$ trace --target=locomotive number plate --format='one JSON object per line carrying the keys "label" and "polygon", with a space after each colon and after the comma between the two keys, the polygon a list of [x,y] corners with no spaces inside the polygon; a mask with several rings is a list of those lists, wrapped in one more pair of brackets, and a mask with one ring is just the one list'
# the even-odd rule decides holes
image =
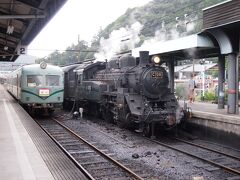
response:
{"label": "locomotive number plate", "polygon": [[151,75],[152,78],[161,79],[163,78],[163,72],[159,71],[153,71],[152,70]]}
{"label": "locomotive number plate", "polygon": [[50,90],[46,88],[41,88],[43,89],[39,89],[39,96],[49,96],[50,92]]}

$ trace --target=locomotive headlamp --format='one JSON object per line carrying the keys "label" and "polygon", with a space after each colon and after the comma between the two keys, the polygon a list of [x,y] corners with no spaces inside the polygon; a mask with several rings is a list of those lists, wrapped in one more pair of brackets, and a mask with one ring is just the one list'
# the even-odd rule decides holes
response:
{"label": "locomotive headlamp", "polygon": [[47,63],[43,61],[43,62],[40,63],[40,67],[43,69],[46,69],[47,65]]}
{"label": "locomotive headlamp", "polygon": [[152,60],[155,64],[159,64],[161,60],[159,56],[153,56]]}
{"label": "locomotive headlamp", "polygon": [[118,108],[120,109],[123,108],[123,104],[119,103],[121,104],[118,104]]}

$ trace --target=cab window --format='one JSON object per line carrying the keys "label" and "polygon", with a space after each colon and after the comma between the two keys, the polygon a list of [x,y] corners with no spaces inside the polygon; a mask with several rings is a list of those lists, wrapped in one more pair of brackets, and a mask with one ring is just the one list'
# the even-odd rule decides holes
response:
{"label": "cab window", "polygon": [[60,76],[56,75],[46,75],[46,86],[59,86],[60,84]]}
{"label": "cab window", "polygon": [[43,86],[43,76],[37,75],[28,75],[27,78],[27,86],[30,87],[38,87]]}

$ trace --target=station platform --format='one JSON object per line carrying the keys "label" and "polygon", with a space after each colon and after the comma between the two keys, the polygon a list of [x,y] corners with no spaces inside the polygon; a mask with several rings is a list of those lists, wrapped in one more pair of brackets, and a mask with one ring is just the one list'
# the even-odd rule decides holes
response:
{"label": "station platform", "polygon": [[[236,134],[234,135],[240,136],[240,114],[228,114],[227,111],[227,107],[226,105],[224,109],[218,109],[218,105],[206,102],[198,102],[190,103],[186,100],[185,102],[192,112],[192,117],[194,118],[189,119],[189,122],[201,125],[226,132]],[[184,101],[179,101],[180,106],[184,107]]]}
{"label": "station platform", "polygon": [[29,179],[27,180],[38,179],[42,180],[61,179],[87,179],[82,173],[74,164],[53,141],[33,120],[6,90],[3,85],[0,85],[0,150],[1,148],[0,157],[0,179],[16,180]]}

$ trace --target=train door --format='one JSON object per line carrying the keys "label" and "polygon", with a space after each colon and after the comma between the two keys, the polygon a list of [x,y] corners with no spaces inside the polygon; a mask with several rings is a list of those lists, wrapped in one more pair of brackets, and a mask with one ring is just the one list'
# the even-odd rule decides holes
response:
{"label": "train door", "polygon": [[80,73],[78,74],[77,75],[77,86],[76,90],[77,88],[77,93],[78,95],[76,96],[80,97],[81,100],[83,97],[83,84],[82,83],[83,79],[83,75],[84,74]]}
{"label": "train door", "polygon": [[[66,72],[64,74],[64,87],[69,87],[68,82],[69,84],[69,74],[70,73]],[[69,94],[68,90],[69,92],[68,88],[64,88],[65,93],[64,94],[65,97],[68,93]]]}
{"label": "train door", "polygon": [[17,89],[16,96],[18,100],[19,98],[19,75],[17,73],[16,82]]}
{"label": "train door", "polygon": [[22,86],[23,85],[22,82],[22,76],[20,72],[18,79],[19,85],[18,87],[20,88],[18,89],[19,91],[18,95],[19,93],[19,98],[20,100],[22,96],[21,92]]}
{"label": "train door", "polygon": [[14,84],[14,77],[12,77],[11,80],[11,92],[14,93],[14,87],[13,89],[14,85],[13,82]]}

